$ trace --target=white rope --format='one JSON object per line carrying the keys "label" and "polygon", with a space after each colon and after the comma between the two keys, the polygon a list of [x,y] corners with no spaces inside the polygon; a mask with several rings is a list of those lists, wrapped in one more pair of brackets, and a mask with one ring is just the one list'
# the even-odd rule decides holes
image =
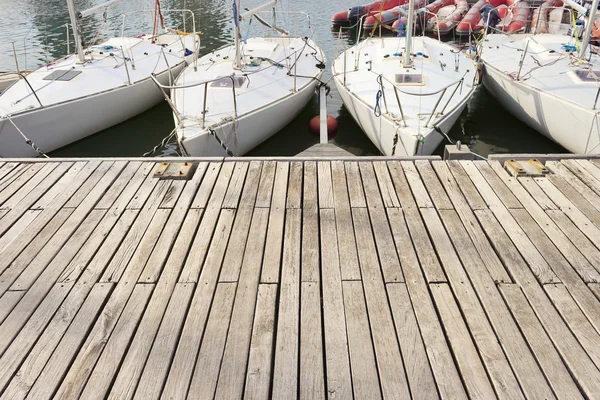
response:
{"label": "white rope", "polygon": [[40,150],[40,148],[33,143],[19,128],[14,122],[11,118],[10,115],[5,115],[4,117],[11,123],[24,139],[26,143],[32,147],[38,154],[46,158],[50,158],[50,157]]}

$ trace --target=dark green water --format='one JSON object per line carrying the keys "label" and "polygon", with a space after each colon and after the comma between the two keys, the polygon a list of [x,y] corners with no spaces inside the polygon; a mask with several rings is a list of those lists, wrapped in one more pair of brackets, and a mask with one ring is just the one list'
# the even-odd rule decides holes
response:
{"label": "dark green water", "polygon": [[[66,53],[66,37],[64,25],[69,20],[65,0],[0,0],[0,70],[15,69],[11,42],[14,42],[20,69],[32,69]],[[549,153],[566,152],[563,148],[530,129],[509,114],[482,88],[476,94],[449,136],[470,145],[473,151],[485,156],[490,153]],[[174,128],[171,110],[165,102],[136,117],[53,153],[52,156],[72,157],[111,156],[139,156],[151,149]],[[229,43],[232,38],[232,9],[230,0],[161,0],[163,9],[189,9],[195,12],[197,30],[203,32],[201,54]],[[284,10],[305,12],[310,15],[315,40],[323,49],[327,58],[327,69],[324,79],[329,79],[331,62],[344,46],[351,45],[355,38],[347,34],[338,39],[338,32],[332,32],[330,21],[331,14],[357,4],[361,1],[281,0]],[[294,155],[318,142],[318,137],[309,132],[308,121],[320,112],[316,95],[309,105],[283,130],[252,151],[249,155],[264,156],[287,156]],[[378,151],[361,131],[344,107],[333,83],[331,95],[328,99],[328,114],[338,119],[338,132],[333,142],[356,155],[378,155]],[[95,38],[120,35],[122,19],[115,17],[120,13],[152,8],[153,0],[125,0],[108,10],[106,22],[101,14],[85,17],[84,36],[88,42]],[[151,13],[134,13],[127,16],[124,34],[135,36],[151,30]],[[176,26],[181,19],[179,13],[164,11],[166,26]],[[84,9],[103,2],[103,0],[76,0],[78,9]],[[175,155],[176,145],[159,150],[158,155]],[[242,0],[242,6],[251,8],[264,2],[260,0]],[[243,35],[248,34],[247,27],[242,27]],[[441,154],[444,149],[441,145],[436,154]]]}

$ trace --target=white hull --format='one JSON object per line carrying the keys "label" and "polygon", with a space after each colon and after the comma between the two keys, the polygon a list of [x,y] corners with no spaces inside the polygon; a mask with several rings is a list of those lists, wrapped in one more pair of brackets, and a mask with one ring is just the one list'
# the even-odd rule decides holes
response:
{"label": "white hull", "polygon": [[[236,127],[232,122],[220,125],[215,131],[222,141],[228,144],[231,151],[236,155],[244,155],[281,130],[293,120],[303,109],[313,96],[317,82],[316,80],[299,91],[263,108],[238,118]],[[209,132],[196,124],[189,127],[179,127],[176,133],[180,139],[180,144],[185,154],[199,157],[204,156],[227,156],[226,151]],[[237,147],[235,137],[236,131],[238,132]],[[287,118],[280,118],[283,114]]]}
{"label": "white hull", "polygon": [[[492,34],[488,36],[481,57],[484,67],[484,85],[512,115],[540,133],[564,147],[570,152],[580,154],[600,154],[600,112],[597,108],[599,87],[596,79],[582,79],[578,74],[589,70],[590,66],[597,75],[600,62],[594,55],[590,64],[578,62],[575,56],[566,52],[563,45],[569,40],[569,36],[548,34],[540,35],[516,35],[508,36]],[[522,59],[526,47],[528,54]]]}
{"label": "white hull", "polygon": [[513,80],[506,75],[487,65],[483,80],[484,86],[491,92],[501,105],[517,118],[535,130],[564,147],[570,152],[578,154],[600,154],[600,127],[599,112],[565,101],[559,97]]}
{"label": "white hull", "polygon": [[[88,48],[84,65],[77,63],[75,54],[65,57],[28,74],[26,78],[16,82],[0,95],[0,157],[34,157],[39,154],[25,140],[24,135],[43,152],[47,153],[120,123],[145,111],[159,103],[164,97],[152,80],[151,75],[156,75],[162,84],[169,85],[194,57],[189,48],[197,49],[198,38],[194,35],[182,36],[168,33],[159,36],[154,43],[150,37],[128,38],[112,38],[102,44]],[[68,73],[75,75],[61,80]]]}
{"label": "white hull", "polygon": [[[151,108],[164,99],[162,94],[151,79],[151,77],[134,84],[95,95],[43,108],[36,109],[16,115],[11,118],[15,125],[37,146],[44,152],[47,153],[82,139],[127,120]],[[27,143],[9,120],[5,118],[0,118],[0,157],[35,157],[39,154]],[[169,72],[165,72],[157,78],[164,84],[169,84]],[[177,76],[184,67],[185,63],[173,67],[173,75]]]}
{"label": "white hull", "polygon": [[[357,123],[381,153],[387,156],[431,155],[445,138],[439,131],[447,135],[467,105],[474,91],[475,66],[465,55],[454,53],[450,46],[432,39],[420,37],[413,39],[413,52],[419,55],[413,62],[413,68],[402,68],[398,53],[404,50],[405,38],[369,38],[344,52],[332,63],[335,82],[344,104]],[[397,75],[408,75],[414,82],[394,84],[394,79],[400,79]]]}
{"label": "white hull", "polygon": [[[203,156],[244,155],[282,129],[296,117],[311,99],[323,72],[317,65],[317,61],[324,61],[324,54],[312,40],[292,37],[260,37],[249,39],[242,47],[244,55],[242,69],[234,69],[232,61],[235,55],[235,46],[228,46],[199,58],[197,70],[190,66],[178,77],[171,96],[175,109],[174,116],[177,127],[177,137],[184,153],[191,156]],[[231,76],[242,81],[233,91]]]}

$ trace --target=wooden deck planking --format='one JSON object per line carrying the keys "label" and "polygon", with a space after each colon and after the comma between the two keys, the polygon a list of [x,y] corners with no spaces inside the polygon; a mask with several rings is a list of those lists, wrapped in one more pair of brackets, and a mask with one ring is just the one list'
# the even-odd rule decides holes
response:
{"label": "wooden deck planking", "polygon": [[155,160],[0,162],[0,198],[4,198],[0,255],[0,398],[173,398],[376,398],[545,397],[600,397],[600,302],[598,294],[600,167],[586,160],[565,160],[552,164],[557,173],[543,178],[512,178],[494,162],[311,160],[200,161],[190,181],[153,178]]}

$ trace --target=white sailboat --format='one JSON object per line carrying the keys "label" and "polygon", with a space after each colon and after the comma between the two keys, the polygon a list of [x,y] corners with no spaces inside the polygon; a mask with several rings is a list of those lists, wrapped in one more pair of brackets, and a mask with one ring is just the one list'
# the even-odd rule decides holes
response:
{"label": "white sailboat", "polygon": [[[174,31],[168,31],[163,34],[144,35],[136,38],[120,37],[113,38],[84,50],[79,32],[80,18],[101,9],[118,0],[113,0],[79,13],[75,9],[74,0],[67,0],[73,31],[76,53],[55,61],[21,78],[0,95],[0,157],[33,157],[43,152],[52,151],[131,118],[159,103],[162,97],[155,87],[150,74],[168,85],[187,64],[193,62],[199,48],[199,40],[197,34],[187,35]],[[186,10],[170,10],[190,13]]]}
{"label": "white sailboat", "polygon": [[[484,85],[510,113],[534,129],[563,146],[570,152],[584,154],[600,154],[600,59],[589,43],[593,24],[588,23],[585,29],[583,40],[578,49],[574,38],[563,34],[527,34],[506,36],[502,34],[489,34],[482,44],[480,57],[485,67]],[[590,10],[588,21],[594,21],[599,0],[594,0]],[[579,10],[588,13],[585,9]]]}
{"label": "white sailboat", "polygon": [[[200,58],[197,66],[189,66],[178,77],[174,86],[158,85],[165,89],[172,89],[170,105],[173,109],[178,141],[184,153],[192,156],[243,155],[283,128],[295,118],[311,99],[325,67],[325,57],[318,45],[309,37],[292,37],[284,30],[266,22],[258,13],[272,7],[274,18],[277,0],[273,0],[242,14],[237,13],[240,8],[240,0],[234,0],[234,44],[214,51]],[[261,23],[269,27],[269,33],[274,32],[274,36],[262,36],[242,40],[240,33],[240,22],[254,17]]]}
{"label": "white sailboat", "polygon": [[476,69],[471,59],[449,45],[428,37],[413,37],[414,1],[410,0],[406,37],[370,37],[342,52],[333,63],[333,75],[344,104],[357,123],[382,153],[389,156],[411,156],[419,154],[431,154],[438,146],[459,117],[474,92],[476,76]]}

